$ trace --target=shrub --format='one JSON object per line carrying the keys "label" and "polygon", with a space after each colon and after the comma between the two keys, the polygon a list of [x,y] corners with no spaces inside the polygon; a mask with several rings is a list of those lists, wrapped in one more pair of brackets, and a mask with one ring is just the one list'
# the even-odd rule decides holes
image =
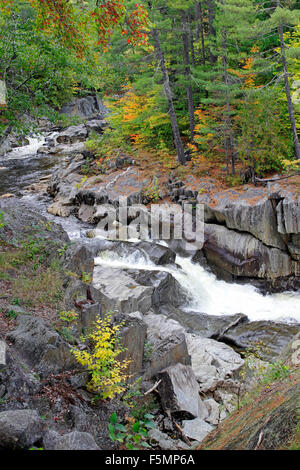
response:
{"label": "shrub", "polygon": [[118,332],[123,324],[113,325],[111,315],[109,314],[103,319],[98,319],[95,323],[95,328],[93,332],[83,337],[83,341],[89,343],[90,347],[90,351],[85,350],[71,349],[77,361],[90,372],[91,378],[87,386],[88,390],[97,394],[100,399],[112,398],[126,389],[125,383],[127,376],[126,370],[131,361],[121,361],[117,358],[124,350],[119,343],[119,337]]}

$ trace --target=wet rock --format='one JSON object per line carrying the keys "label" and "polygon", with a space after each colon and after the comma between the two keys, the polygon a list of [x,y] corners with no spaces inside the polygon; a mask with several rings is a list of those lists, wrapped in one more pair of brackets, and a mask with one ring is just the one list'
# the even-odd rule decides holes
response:
{"label": "wet rock", "polygon": [[8,411],[0,412],[0,448],[3,450],[10,450],[27,448],[31,446],[41,439],[43,432],[44,424],[36,410],[12,410]]}
{"label": "wet rock", "polygon": [[88,133],[85,125],[81,124],[82,125],[68,127],[67,129],[63,131],[57,136],[56,141],[60,144],[71,144],[84,141],[87,137]]}
{"label": "wet rock", "polygon": [[166,265],[175,263],[176,255],[174,251],[167,247],[153,243],[149,242],[141,242],[138,247],[141,251],[146,253],[149,258],[154,264],[159,265]]}
{"label": "wet rock", "polygon": [[236,326],[220,336],[220,340],[235,347],[237,350],[242,351],[249,348],[255,350],[258,348],[258,353],[261,359],[268,361],[273,362],[291,340],[300,330],[299,324],[285,324],[268,321],[259,321],[255,322],[245,323]]}
{"label": "wet rock", "polygon": [[123,313],[128,313],[138,311],[145,313],[151,308],[153,288],[152,287],[142,286],[135,282],[133,278],[124,273],[121,269],[116,269],[108,267],[96,266],[94,270],[93,281],[93,287],[98,291],[99,299],[102,303],[103,311],[106,312],[113,310]]}
{"label": "wet rock", "polygon": [[199,442],[202,442],[208,434],[214,430],[214,427],[207,423],[207,422],[200,418],[196,418],[192,420],[187,420],[183,421],[183,431],[186,436],[191,439],[195,440]]}
{"label": "wet rock", "polygon": [[192,332],[208,338],[217,339],[222,334],[234,326],[248,321],[248,319],[246,315],[238,313],[233,315],[210,315],[203,313],[192,311],[183,311],[177,308],[162,305],[159,312],[179,322],[188,332]]}
{"label": "wet rock", "polygon": [[160,308],[162,305],[167,304],[177,306],[183,303],[186,296],[186,294],[176,279],[169,273],[164,271],[138,270],[133,270],[129,269],[125,271],[140,284],[147,286],[152,286],[154,289],[152,297],[152,302],[153,306]]}
{"label": "wet rock", "polygon": [[55,450],[100,450],[91,434],[83,432],[73,431],[73,432],[66,434],[59,439],[55,446]]}
{"label": "wet rock", "polygon": [[180,364],[176,364],[175,366],[171,366],[162,371],[157,375],[161,382],[158,389],[161,399],[162,405],[164,409],[170,411],[173,416],[182,417],[187,417],[191,418],[198,417],[206,418],[208,413],[206,408],[199,395],[199,387],[194,373],[191,367]]}
{"label": "wet rock", "polygon": [[50,328],[41,318],[33,316],[23,315],[18,317],[18,324],[17,328],[8,334],[7,338],[22,355],[45,376],[49,373],[56,373],[61,371],[70,369],[75,366],[76,362],[74,357],[71,353],[69,344],[64,341],[61,336]]}
{"label": "wet rock", "polygon": [[178,363],[185,365],[191,365],[191,359],[188,353],[187,346],[184,335],[182,334],[174,334],[168,338],[152,345],[150,344],[150,348],[153,348],[150,357],[147,361],[144,367],[145,371],[143,377],[145,379],[149,379],[154,376],[159,372],[164,369],[170,366],[175,365]]}

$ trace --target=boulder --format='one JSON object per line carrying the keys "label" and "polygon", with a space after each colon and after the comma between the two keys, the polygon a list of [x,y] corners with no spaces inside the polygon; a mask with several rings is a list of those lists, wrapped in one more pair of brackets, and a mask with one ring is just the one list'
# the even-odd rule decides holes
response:
{"label": "boulder", "polygon": [[159,342],[154,345],[149,344],[153,349],[148,360],[147,361],[144,366],[145,371],[143,375],[143,379],[149,379],[155,376],[161,371],[166,368],[170,366],[175,365],[178,363],[185,365],[191,365],[191,359],[188,353],[187,346],[185,338],[183,334],[174,334],[168,338]]}
{"label": "boulder", "polygon": [[238,325],[221,335],[219,340],[231,345],[240,351],[247,349],[251,349],[256,350],[258,346],[258,353],[261,359],[266,361],[273,362],[296,334],[300,331],[300,324],[290,324],[278,323],[271,321],[257,321]]}
{"label": "boulder", "polygon": [[183,310],[169,306],[162,305],[160,308],[160,312],[168,317],[177,321],[189,332],[197,334],[209,338],[218,339],[221,334],[229,330],[234,326],[241,323],[247,322],[248,320],[247,316],[241,313],[239,313],[232,315],[210,315],[200,312]]}
{"label": "boulder", "polygon": [[207,409],[200,398],[199,391],[199,386],[192,368],[179,363],[165,369],[158,374],[158,377],[161,381],[158,388],[163,408],[169,411],[173,416],[193,418],[197,417],[206,418],[208,414]]}
{"label": "boulder", "polygon": [[108,112],[107,108],[106,108],[98,97],[99,96],[89,95],[85,97],[79,97],[75,98],[72,102],[66,104],[60,109],[60,113],[65,114],[69,116],[77,116],[81,118],[89,118],[93,116],[97,116],[104,117]]}
{"label": "boulder", "polygon": [[45,432],[43,436],[43,446],[44,450],[55,450],[56,445],[56,443],[57,445],[61,438],[61,435],[57,432],[51,429]]}
{"label": "boulder", "polygon": [[71,353],[69,344],[65,342],[59,334],[52,330],[50,326],[45,321],[38,317],[27,315],[18,316],[18,324],[17,328],[9,333],[7,338],[29,363],[42,373],[45,377],[50,373],[57,373],[64,370],[68,370],[72,368],[76,365],[76,361],[74,357]]}
{"label": "boulder", "polygon": [[0,449],[5,450],[11,450],[28,448],[33,445],[41,439],[43,434],[44,424],[37,411],[35,410],[10,410],[8,411],[0,412]]}
{"label": "boulder", "polygon": [[166,434],[155,428],[150,430],[148,435],[150,440],[150,444],[154,445],[158,445],[160,449],[172,451],[177,450],[175,443],[176,442],[172,439]]}
{"label": "boulder", "polygon": [[214,427],[207,423],[207,422],[200,418],[196,418],[192,420],[184,420],[183,423],[183,431],[186,436],[191,439],[201,442],[205,439],[208,434],[214,430]]}
{"label": "boulder", "polygon": [[59,133],[57,137],[56,138],[56,142],[59,144],[72,144],[85,141],[88,135],[87,127],[83,124],[82,124],[75,126],[71,126]]}
{"label": "boulder", "polygon": [[54,450],[100,450],[91,434],[84,432],[73,431],[73,432],[66,434],[59,439],[56,443]]}
{"label": "boulder", "polygon": [[200,385],[201,392],[204,392],[215,389],[220,382],[233,376],[240,370],[244,363],[240,355],[227,345],[218,341],[186,332],[185,328],[176,321],[165,316],[151,313],[144,316],[144,320],[148,326],[147,337],[157,347],[158,341],[167,339],[178,333],[185,334],[188,352],[191,357],[191,366]]}
{"label": "boulder", "polygon": [[144,352],[144,346],[147,328],[145,322],[135,317],[126,315],[117,315],[114,320],[118,322],[123,322],[123,325],[120,331],[120,342],[124,350],[118,357],[118,360],[123,361],[130,361],[127,371],[130,382],[134,381],[142,371]]}
{"label": "boulder", "polygon": [[227,345],[217,341],[192,334],[186,332],[186,339],[189,353],[191,356],[192,368],[200,385],[200,389],[203,393],[215,390],[221,382],[234,376],[242,367],[244,362],[240,355]]}
{"label": "boulder", "polygon": [[176,279],[169,273],[165,271],[145,270],[137,270],[129,269],[125,271],[141,285],[154,287],[152,298],[152,305],[160,310],[161,306],[167,304],[175,307],[183,303],[186,297],[186,294]]}
{"label": "boulder", "polygon": [[128,313],[138,311],[144,313],[148,312],[152,304],[152,298],[153,288],[139,285],[135,280],[122,271],[123,270],[108,267],[96,266],[94,270],[93,279],[93,286],[98,292],[98,297],[102,305],[104,313],[110,311],[117,311],[120,313]]}

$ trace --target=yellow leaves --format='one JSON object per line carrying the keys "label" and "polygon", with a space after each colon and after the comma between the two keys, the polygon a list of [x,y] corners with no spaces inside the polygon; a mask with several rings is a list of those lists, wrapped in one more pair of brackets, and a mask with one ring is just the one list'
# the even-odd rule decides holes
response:
{"label": "yellow leaves", "polygon": [[71,351],[78,363],[85,367],[91,373],[91,379],[87,386],[90,391],[98,393],[103,398],[111,398],[125,390],[124,383],[127,377],[126,371],[131,361],[119,361],[118,356],[125,350],[117,344],[117,335],[122,325],[113,325],[111,316],[107,315],[104,319],[100,319],[95,322],[95,330],[83,339],[92,344],[91,352],[85,350],[83,351],[74,349]]}

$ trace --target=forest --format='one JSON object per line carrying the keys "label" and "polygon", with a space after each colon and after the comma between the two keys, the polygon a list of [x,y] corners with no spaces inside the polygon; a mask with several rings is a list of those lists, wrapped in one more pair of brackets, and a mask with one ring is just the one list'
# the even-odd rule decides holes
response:
{"label": "forest", "polygon": [[[0,119],[0,131],[2,138],[14,128],[20,133],[28,132],[29,117],[47,116],[54,121],[58,119],[57,110],[75,94],[83,96],[92,91],[99,93],[112,111],[109,120],[110,125],[102,139],[105,144],[105,152],[119,148],[130,153],[144,154],[168,168],[176,161],[181,165],[188,165],[187,171],[200,176],[211,170],[232,185],[274,173],[297,173],[300,157],[299,137],[300,117],[300,45],[299,0],[269,1],[247,0],[164,1],[136,2],[132,0],[80,1],[21,1],[1,0],[0,39],[0,79],[5,83],[7,94],[7,105],[3,104]],[[100,148],[96,137],[90,146]]]}

